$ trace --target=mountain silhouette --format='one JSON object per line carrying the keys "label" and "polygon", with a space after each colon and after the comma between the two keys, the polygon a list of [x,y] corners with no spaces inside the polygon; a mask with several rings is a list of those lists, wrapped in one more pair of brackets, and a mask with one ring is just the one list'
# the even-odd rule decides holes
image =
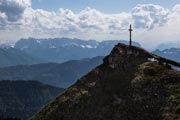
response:
{"label": "mountain silhouette", "polygon": [[117,44],[113,49],[109,55],[104,58],[104,63],[94,69],[86,75],[81,78],[73,85],[67,89],[64,93],[48,104],[33,116],[30,120],[179,120],[180,118],[180,103],[179,99],[180,95],[180,74],[179,70],[180,64],[177,62],[166,59],[150,53],[140,48],[132,46],[132,47],[122,44]]}

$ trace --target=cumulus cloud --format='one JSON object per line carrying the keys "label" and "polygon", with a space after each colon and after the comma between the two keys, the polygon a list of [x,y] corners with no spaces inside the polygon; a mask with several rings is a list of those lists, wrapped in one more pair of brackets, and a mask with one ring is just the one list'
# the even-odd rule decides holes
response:
{"label": "cumulus cloud", "polygon": [[[51,12],[40,9],[35,10],[31,9],[27,9],[24,14],[23,25],[24,28],[28,28],[28,26],[35,31],[39,31],[31,34],[35,34],[37,33],[42,35],[43,33],[58,37],[58,35],[61,35],[69,37],[82,37],[88,39],[95,39],[93,36],[96,34],[98,37],[97,33],[99,33],[99,39],[106,39],[106,34],[111,34],[112,37],[114,33],[115,34],[119,34],[123,32],[123,30],[127,30],[127,26],[129,25],[129,21],[131,17],[129,13],[111,14],[105,14],[95,9],[89,8],[89,7],[85,9],[78,13],[74,13],[73,11],[66,9],[61,8],[56,12]],[[70,36],[67,35],[72,35]]]}
{"label": "cumulus cloud", "polygon": [[158,5],[148,4],[140,4],[138,5],[132,9],[132,15],[136,28],[144,28],[151,29],[155,27],[156,26],[164,26],[162,25],[166,24],[168,15],[169,15],[169,10],[166,9]]}
{"label": "cumulus cloud", "polygon": [[103,31],[107,33],[111,33],[119,31],[118,33],[123,30],[126,29],[127,29],[127,25],[129,24],[130,17],[131,17],[128,13],[112,14],[105,14],[100,12],[95,9],[87,8],[86,9],[82,11],[78,14],[78,18],[80,19],[80,23],[79,23],[81,28],[84,29],[91,30],[89,29],[97,30],[102,32]]}
{"label": "cumulus cloud", "polygon": [[175,12],[176,12],[180,13],[180,4],[178,4],[174,6],[172,10]]}
{"label": "cumulus cloud", "polygon": [[13,21],[11,22],[16,21],[20,18],[21,18],[22,15],[25,8],[24,8],[14,1],[3,1],[0,6],[0,10],[3,14],[4,12],[6,16],[7,14],[8,21]]}
{"label": "cumulus cloud", "polygon": [[[17,20],[21,19],[25,9],[27,8],[25,7],[30,7],[31,3],[29,0],[1,0],[0,3],[0,12],[5,14],[3,14],[4,15],[5,15],[7,16],[2,18],[7,18],[8,21],[12,22],[19,21]],[[2,13],[1,15],[2,16]]]}
{"label": "cumulus cloud", "polygon": [[[2,43],[3,42],[9,40],[13,40],[22,38],[33,37],[41,38],[54,37],[74,37],[84,39],[94,39],[98,40],[113,39],[128,39],[128,32],[127,30],[130,23],[133,23],[134,31],[133,38],[145,46],[150,48],[158,46],[158,44],[171,39],[178,40],[180,34],[177,29],[180,24],[180,5],[177,5],[172,8],[172,10],[169,10],[158,5],[148,4],[141,4],[137,5],[129,12],[122,12],[118,14],[110,14],[104,13],[92,8],[88,7],[78,13],[75,13],[69,9],[65,9],[61,8],[55,12],[38,9],[34,10],[31,6],[31,0],[0,0],[0,33],[5,35],[0,37]],[[9,37],[5,37],[6,34]],[[152,42],[155,43],[157,44],[152,44]]]}

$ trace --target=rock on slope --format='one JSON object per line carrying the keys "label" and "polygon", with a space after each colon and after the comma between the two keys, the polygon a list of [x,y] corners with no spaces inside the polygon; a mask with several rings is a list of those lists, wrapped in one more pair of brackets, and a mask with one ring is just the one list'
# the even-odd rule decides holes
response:
{"label": "rock on slope", "polygon": [[[180,64],[176,62],[165,59],[150,53],[142,49],[135,47],[131,47],[121,44],[117,44],[114,48],[110,54],[104,59],[104,63],[94,69],[86,75],[80,79],[72,86],[66,90],[63,94],[58,97],[52,102],[48,104],[29,120],[180,120],[180,73],[178,70]],[[175,65],[177,70],[172,69],[170,66],[171,65],[174,69]]]}

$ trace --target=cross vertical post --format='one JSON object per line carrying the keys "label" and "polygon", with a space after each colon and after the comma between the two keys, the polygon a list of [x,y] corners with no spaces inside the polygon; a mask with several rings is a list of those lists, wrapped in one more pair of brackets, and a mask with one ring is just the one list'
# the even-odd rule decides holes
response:
{"label": "cross vertical post", "polygon": [[129,45],[132,46],[132,32],[133,30],[130,23],[129,33],[130,31],[130,40]]}

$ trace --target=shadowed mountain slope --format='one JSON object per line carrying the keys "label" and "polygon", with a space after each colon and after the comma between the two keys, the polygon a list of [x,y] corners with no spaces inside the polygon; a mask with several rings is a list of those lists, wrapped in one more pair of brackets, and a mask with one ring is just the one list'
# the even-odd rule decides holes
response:
{"label": "shadowed mountain slope", "polygon": [[[31,116],[44,105],[48,103],[48,102],[52,100],[58,95],[65,90],[60,88],[59,88],[43,84],[39,82],[35,81],[24,81],[18,80],[20,81],[0,81],[0,115],[8,116],[13,118],[15,117],[23,119],[21,120],[26,120],[27,118]],[[0,120],[3,119],[5,119],[6,120],[4,117],[0,117]],[[11,120],[10,119],[10,118],[7,118],[7,120]]]}
{"label": "shadowed mountain slope", "polygon": [[93,58],[78,60],[69,61],[64,63],[59,64],[57,63],[49,63],[30,65],[23,65],[8,67],[4,68],[0,68],[0,80],[37,80],[44,83],[51,85],[56,86],[63,88],[69,87],[71,85],[78,79],[82,76],[84,75],[96,66],[101,64],[102,62],[103,57],[97,57]]}
{"label": "shadowed mountain slope", "polygon": [[180,74],[179,70],[180,64],[174,61],[169,60],[150,53],[140,48],[135,47],[131,47],[121,44],[117,44],[113,49],[111,53],[104,59],[104,63],[94,69],[86,75],[80,79],[73,85],[69,88],[64,93],[48,104],[30,119],[31,120],[98,120],[180,120]]}

